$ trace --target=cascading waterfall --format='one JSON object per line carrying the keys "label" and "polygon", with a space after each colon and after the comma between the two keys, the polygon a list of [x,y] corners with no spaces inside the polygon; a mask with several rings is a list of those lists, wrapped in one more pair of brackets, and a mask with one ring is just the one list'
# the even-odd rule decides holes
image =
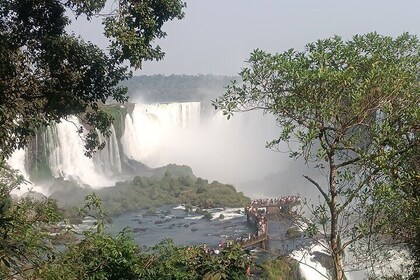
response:
{"label": "cascading waterfall", "polygon": [[106,141],[106,145],[104,149],[96,153],[93,158],[96,165],[97,166],[101,167],[102,172],[108,176],[112,176],[117,175],[122,173],[121,159],[118,142],[113,124],[110,129],[111,134],[107,139],[100,134],[100,142]]}
{"label": "cascading waterfall", "polygon": [[[126,158],[148,163],[147,159],[153,158],[158,154],[159,144],[175,130],[186,129],[199,123],[201,106],[201,102],[188,102],[184,103],[156,104],[148,105],[135,103],[133,111],[125,116],[124,131],[121,139],[117,139],[115,127],[111,126],[111,135],[106,138],[100,135],[100,141],[106,141],[105,149],[97,152],[91,159],[84,155],[84,141],[77,131],[81,124],[77,117],[73,116],[56,124],[52,124],[39,133],[25,150],[16,151],[9,161],[10,166],[20,170],[27,180],[32,179],[40,181],[40,177],[49,175],[55,178],[60,177],[96,188],[109,186],[124,178],[122,163]],[[38,175],[42,171],[42,176]]]}
{"label": "cascading waterfall", "polygon": [[13,168],[20,171],[20,175],[24,177],[27,182],[23,184],[18,188],[20,189],[15,189],[12,193],[20,196],[27,192],[31,190],[37,192],[46,194],[42,187],[38,185],[29,183],[29,175],[26,170],[25,163],[25,161],[26,153],[24,149],[19,149],[14,152],[12,156],[8,159],[8,164]]}
{"label": "cascading waterfall", "polygon": [[[208,179],[234,184],[262,177],[269,173],[276,172],[286,167],[287,153],[282,156],[264,148],[266,141],[278,137],[274,119],[255,112],[237,115],[228,122],[221,112],[210,111],[207,116],[200,102],[184,102],[182,103],[152,104],[128,104],[122,108],[118,106],[111,107],[111,110],[119,110],[121,117],[111,129],[111,136],[105,140],[107,146],[91,158],[84,157],[84,143],[77,131],[81,124],[76,117],[69,117],[67,121],[52,125],[42,131],[30,151],[26,150],[26,158],[32,162],[19,163],[20,169],[23,165],[33,180],[33,171],[40,170],[42,174],[76,181],[96,188],[114,185],[116,181],[130,179],[129,175],[136,174],[137,165],[130,160],[138,161],[153,168],[172,163],[191,166],[196,175]],[[29,168],[34,165],[38,169]]]}
{"label": "cascading waterfall", "polygon": [[125,131],[121,139],[122,146],[125,154],[128,158],[143,162],[147,164],[154,165],[153,163],[159,155],[159,151],[161,144],[171,138],[175,133],[179,133],[193,127],[197,126],[200,122],[201,106],[201,102],[188,102],[184,103],[156,104],[149,105],[141,104],[135,104],[132,113],[127,115],[125,121]]}
{"label": "cascading waterfall", "polygon": [[59,166],[60,159],[59,155],[61,154],[58,152],[59,146],[59,140],[58,136],[57,125],[53,124],[53,125],[48,126],[45,133],[43,133],[46,145],[46,150],[48,151],[49,155],[48,159],[50,168],[54,169],[54,167]]}
{"label": "cascading waterfall", "polygon": [[121,141],[123,153],[128,159],[137,160],[153,168],[171,163],[188,165],[193,168],[195,174],[206,179],[235,184],[249,180],[259,178],[287,167],[284,159],[288,159],[287,153],[281,156],[265,148],[266,141],[278,138],[275,120],[272,116],[265,116],[256,112],[250,112],[246,114],[238,114],[228,121],[222,113],[210,109],[206,115],[206,108],[199,102],[187,102],[185,103],[153,104],[149,105],[141,104],[136,104],[130,113],[126,115],[124,124],[125,128]]}
{"label": "cascading waterfall", "polygon": [[112,176],[121,173],[121,163],[118,144],[115,134],[115,128],[111,126],[111,135],[108,139],[100,138],[106,141],[106,148],[94,155],[94,158],[89,158],[84,155],[84,141],[76,131],[81,125],[79,121],[76,117],[69,117],[68,120],[63,120],[59,123],[50,125],[36,136],[31,144],[23,150],[17,150],[8,161],[13,168],[20,170],[22,175],[28,180],[39,182],[28,186],[23,186],[23,191],[17,193],[23,193],[32,187],[34,190],[48,194],[48,189],[40,187],[41,181],[45,180],[46,173],[55,178],[61,177],[68,180],[72,180],[82,184],[87,184],[93,187],[106,187],[114,184],[117,177]]}
{"label": "cascading waterfall", "polygon": [[[63,121],[59,124],[50,126],[46,132],[48,141],[47,148],[49,152],[49,161],[50,167],[53,177],[62,177],[66,179],[72,180],[89,185],[93,187],[102,187],[112,185],[113,181],[109,178],[100,165],[95,164],[95,160],[89,158],[84,155],[84,143],[82,138],[76,131],[81,125],[79,121],[76,117],[70,117],[67,121]],[[114,144],[111,141],[108,145]]]}

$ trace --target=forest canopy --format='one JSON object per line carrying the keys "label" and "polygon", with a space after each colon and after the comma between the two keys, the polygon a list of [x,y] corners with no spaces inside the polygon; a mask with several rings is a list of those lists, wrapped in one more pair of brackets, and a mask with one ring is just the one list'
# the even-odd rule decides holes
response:
{"label": "forest canopy", "polygon": [[[35,133],[39,127],[44,126],[51,122],[57,122],[69,115],[77,115],[86,125],[79,128],[80,132],[89,127],[86,137],[87,156],[91,154],[100,145],[96,129],[106,135],[113,118],[101,110],[100,104],[110,99],[123,103],[126,99],[126,89],[118,84],[131,75],[129,68],[140,69],[144,60],[161,60],[165,54],[154,41],[167,35],[162,29],[166,21],[183,18],[185,3],[177,0],[141,1],[115,1],[110,11],[106,6],[106,1],[100,0],[79,1],[75,0],[64,1],[52,0],[38,1],[0,0],[0,121],[2,125],[0,129],[0,160],[9,157],[16,148],[22,148]],[[109,43],[107,52],[67,31],[70,21],[67,13],[73,13],[77,18],[84,17],[90,20],[94,17],[102,18],[104,33]]]}

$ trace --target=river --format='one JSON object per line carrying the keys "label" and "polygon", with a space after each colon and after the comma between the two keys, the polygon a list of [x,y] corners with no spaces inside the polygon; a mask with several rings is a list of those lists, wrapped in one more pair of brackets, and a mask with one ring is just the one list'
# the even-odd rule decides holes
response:
{"label": "river", "polygon": [[[134,240],[141,246],[152,246],[167,238],[172,239],[176,245],[189,245],[206,244],[210,246],[217,246],[221,240],[233,239],[239,238],[255,231],[253,227],[247,224],[246,217],[242,208],[223,208],[206,209],[214,215],[212,220],[203,219],[203,215],[191,214],[186,213],[183,206],[166,206],[157,209],[157,216],[146,216],[146,210],[139,211],[122,215],[113,219],[111,226],[107,229],[112,233],[117,233],[126,227],[130,227],[133,232]],[[224,218],[219,218],[222,213]]]}

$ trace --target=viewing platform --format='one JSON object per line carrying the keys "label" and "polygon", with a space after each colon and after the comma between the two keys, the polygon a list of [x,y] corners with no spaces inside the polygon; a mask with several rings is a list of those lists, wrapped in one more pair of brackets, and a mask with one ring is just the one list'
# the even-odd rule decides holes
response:
{"label": "viewing platform", "polygon": [[[292,208],[301,204],[301,200],[300,197],[294,196],[289,196],[285,197],[271,199],[256,199],[252,200],[250,204],[245,207],[245,212],[247,216],[247,222],[252,224],[256,227],[257,231],[252,235],[245,239],[240,241],[241,246],[244,248],[253,246],[257,245],[263,249],[266,249],[268,238],[269,240],[268,229],[268,224],[267,215],[285,212],[291,212]],[[261,208],[266,208],[262,212]]]}

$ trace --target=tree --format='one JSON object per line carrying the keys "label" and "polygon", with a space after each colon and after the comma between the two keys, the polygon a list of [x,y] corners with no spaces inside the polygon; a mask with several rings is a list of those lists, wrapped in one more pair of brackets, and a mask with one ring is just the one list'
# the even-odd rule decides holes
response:
{"label": "tree", "polygon": [[[15,149],[24,147],[39,128],[53,122],[58,122],[70,115],[77,115],[85,125],[77,128],[81,133],[86,127],[89,131],[86,135],[86,154],[90,155],[98,148],[104,147],[99,141],[98,131],[108,136],[112,117],[102,109],[102,104],[111,99],[117,102],[123,102],[127,99],[125,88],[118,86],[119,82],[131,75],[128,67],[141,68],[143,60],[161,60],[164,54],[154,41],[167,35],[162,29],[163,24],[169,20],[183,18],[185,3],[179,0],[168,0],[146,1],[124,0],[113,1],[112,10],[106,9],[105,0],[0,0],[0,196],[0,229],[2,237],[0,252],[0,272],[3,276],[17,272],[30,263],[31,270],[46,259],[45,255],[48,249],[44,243],[48,233],[42,227],[45,223],[43,216],[57,213],[51,208],[55,205],[48,200],[42,207],[28,200],[12,201],[10,194],[11,190],[17,187],[23,180],[13,172],[9,170],[5,162]],[[71,23],[66,14],[71,12],[78,18],[83,16],[90,20],[94,17],[103,17],[104,35],[109,39],[108,52],[103,51],[95,45],[67,32],[66,27]]]}
{"label": "tree", "polygon": [[49,259],[27,273],[28,279],[152,279],[244,279],[246,270],[253,262],[238,244],[234,244],[226,248],[219,254],[211,254],[201,246],[175,246],[171,240],[164,240],[152,248],[146,249],[140,249],[127,228],[114,237],[104,231],[107,220],[107,216],[102,208],[100,199],[94,194],[86,197],[86,205],[82,211],[95,219],[94,228],[83,232],[82,238],[76,242],[68,244],[65,250],[58,252],[53,252]]}
{"label": "tree", "polygon": [[405,171],[397,167],[419,147],[418,125],[420,121],[419,90],[420,43],[417,37],[406,34],[393,38],[372,33],[361,36],[357,35],[345,42],[339,36],[307,44],[304,51],[289,50],[283,53],[272,55],[260,50],[255,50],[248,61],[249,66],[241,71],[242,83],[233,82],[222,97],[214,102],[214,107],[223,109],[228,119],[236,112],[260,109],[275,116],[281,130],[278,138],[268,143],[267,147],[276,148],[282,141],[299,143],[298,148],[291,148],[291,157],[302,157],[308,162],[315,162],[315,167],[325,174],[325,180],[316,180],[308,176],[304,176],[319,192],[323,199],[322,203],[313,207],[314,223],[310,228],[314,234],[320,230],[324,235],[334,266],[334,279],[344,279],[343,255],[345,251],[365,238],[378,234],[384,239],[388,236],[382,230],[385,224],[390,225],[394,221],[387,221],[385,209],[375,212],[379,198],[383,198],[385,184],[397,192],[399,187],[390,184],[388,173],[398,174],[402,178]]}
{"label": "tree", "polygon": [[[419,158],[420,152],[420,148],[418,145],[403,155],[400,155],[386,162],[387,168],[384,173],[383,183],[378,191],[374,193],[373,199],[378,206],[370,210],[371,213],[380,213],[385,217],[384,220],[392,222],[385,223],[382,231],[391,236],[393,242],[406,244],[411,253],[412,261],[407,268],[410,272],[410,279],[420,279],[420,220],[418,214],[420,210],[420,163]],[[419,137],[418,131],[410,136],[414,139]],[[392,145],[399,144],[394,142]]]}
{"label": "tree", "polygon": [[[155,39],[166,37],[162,27],[166,21],[183,17],[185,4],[179,0],[137,1],[133,0],[122,0],[114,1],[111,11],[105,7],[105,0],[68,0],[64,1],[56,0],[0,0],[0,121],[2,125],[0,129],[0,160],[9,157],[16,148],[22,148],[41,126],[45,126],[51,122],[58,122],[69,115],[78,115],[86,125],[78,128],[81,133],[88,126],[89,132],[86,136],[87,155],[91,154],[97,146],[102,147],[96,129],[107,136],[113,118],[102,109],[100,105],[110,99],[123,103],[127,99],[125,88],[118,86],[119,82],[130,76],[127,65],[140,69],[144,60],[161,60],[164,55],[160,47],[154,45]],[[94,17],[103,17],[104,34],[109,40],[108,52],[105,52],[95,45],[67,32],[66,27],[71,23],[65,12],[72,12],[78,18],[83,16],[90,20]]]}
{"label": "tree", "polygon": [[15,170],[6,167],[0,168],[0,278],[4,279],[8,279],[12,276],[17,275],[23,276],[28,271],[43,264],[46,260],[52,249],[50,245],[51,237],[46,229],[63,218],[55,201],[46,198],[39,200],[34,199],[29,196],[24,198],[20,198],[17,202],[12,200],[10,193],[13,189],[18,187],[22,183],[23,178],[17,175]]}

